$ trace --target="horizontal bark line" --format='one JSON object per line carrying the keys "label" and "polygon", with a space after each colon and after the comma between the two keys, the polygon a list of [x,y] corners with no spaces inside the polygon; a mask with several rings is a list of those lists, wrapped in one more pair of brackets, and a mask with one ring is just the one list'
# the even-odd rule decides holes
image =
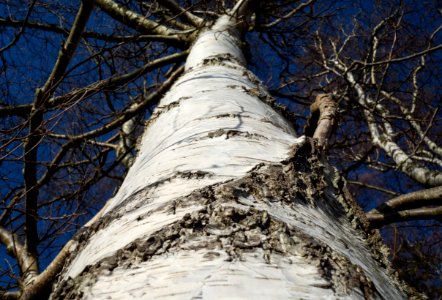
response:
{"label": "horizontal bark line", "polygon": [[[268,105],[280,115],[294,124],[296,120],[296,115],[290,111],[286,106],[276,102],[276,100],[267,92],[262,83],[254,74],[242,66],[232,65],[231,68],[241,70],[250,82],[251,83],[257,86],[257,88],[245,88],[242,82],[235,85],[226,85],[228,89],[237,90],[252,97],[256,97],[264,103]],[[150,126],[164,114],[171,111],[172,109],[179,108],[184,101],[193,101],[197,102],[202,100],[195,96],[216,91],[213,89],[205,89],[203,90],[193,91],[187,95],[180,97],[172,102],[169,102],[165,105],[158,106],[155,111],[146,123],[146,127]],[[282,130],[291,134],[295,132],[288,132],[286,128],[268,118],[263,118],[259,119],[251,114],[235,113],[225,113],[213,116],[209,116],[206,118],[196,118],[195,121],[212,118],[226,118],[230,117],[247,118],[259,120],[265,123],[269,123]],[[202,69],[211,68],[208,66],[195,70],[191,69],[186,71],[180,80],[183,80],[183,77],[188,76],[194,72],[198,71],[199,73]],[[214,63],[212,66],[220,66],[225,67],[225,64],[218,65]],[[180,86],[180,82],[174,87]],[[194,75],[198,78],[198,73]]]}

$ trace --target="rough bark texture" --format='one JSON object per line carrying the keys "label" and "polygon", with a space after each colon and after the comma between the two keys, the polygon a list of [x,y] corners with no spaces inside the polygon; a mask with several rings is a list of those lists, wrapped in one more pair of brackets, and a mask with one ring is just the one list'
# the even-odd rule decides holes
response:
{"label": "rough bark texture", "polygon": [[[395,281],[390,276],[384,246],[377,231],[368,231],[368,223],[359,207],[344,192],[344,184],[330,167],[321,162],[309,141],[294,148],[292,154],[285,160],[277,164],[259,164],[242,178],[212,185],[195,191],[189,195],[177,199],[149,213],[175,215],[191,206],[195,208],[193,212],[182,215],[178,220],[159,229],[148,236],[134,240],[111,256],[102,259],[87,267],[75,278],[60,279],[52,299],[99,299],[103,298],[119,299],[133,297],[151,299],[163,297],[173,299],[233,297],[268,299],[315,299],[326,297],[338,297],[359,299],[400,299],[404,297]],[[103,230],[114,220],[129,212],[122,205],[88,230],[78,236],[82,249],[91,235]],[[148,188],[130,197],[127,202],[144,197],[148,192]],[[190,177],[203,178],[208,174],[186,174]],[[139,216],[140,223],[147,216]]]}
{"label": "rough bark texture", "polygon": [[240,42],[235,19],[224,17],[210,30],[202,34],[193,47],[186,65],[186,72],[165,97],[149,122],[138,156],[117,195],[107,203],[104,216],[77,235],[78,245],[53,288],[52,299],[333,299],[404,299],[406,294],[390,273],[384,247],[377,232],[368,230],[367,220],[345,191],[344,183],[320,158],[312,141],[303,137],[296,138],[290,125],[274,110],[263,102],[269,102],[270,97],[257,79],[244,68],[245,62],[239,46]]}

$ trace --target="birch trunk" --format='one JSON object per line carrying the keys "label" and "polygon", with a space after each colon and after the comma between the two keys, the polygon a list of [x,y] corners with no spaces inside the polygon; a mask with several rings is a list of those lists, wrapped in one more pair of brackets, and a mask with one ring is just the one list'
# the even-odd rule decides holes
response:
{"label": "birch trunk", "polygon": [[271,107],[271,99],[257,78],[245,68],[246,63],[240,47],[242,43],[235,19],[224,16],[209,30],[201,34],[192,48],[186,64],[186,71],[164,98],[148,123],[138,155],[117,195],[108,202],[104,215],[76,237],[78,244],[54,287],[51,299],[340,299],[403,299],[405,295],[397,283],[389,274],[388,263],[378,233],[368,231],[366,219],[345,192],[344,183],[320,157],[312,143],[304,137],[296,137],[289,123]]}

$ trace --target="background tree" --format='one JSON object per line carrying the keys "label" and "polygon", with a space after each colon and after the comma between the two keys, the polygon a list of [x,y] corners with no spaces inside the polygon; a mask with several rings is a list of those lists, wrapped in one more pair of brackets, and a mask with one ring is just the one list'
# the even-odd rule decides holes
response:
{"label": "background tree", "polygon": [[[233,3],[218,1],[158,1],[117,2],[101,0],[94,2],[21,1],[0,3],[1,47],[0,51],[2,92],[1,107],[1,193],[0,240],[13,259],[3,260],[3,290],[10,291],[21,289],[40,273],[72,235],[95,214],[121,183],[131,163],[136,139],[143,130],[143,120],[148,117],[158,101],[180,75],[189,47],[201,29],[232,7]],[[253,17],[248,20],[247,51],[250,68],[268,85],[272,94],[297,117],[292,121],[301,135],[316,93],[332,93],[337,106],[335,129],[328,145],[329,159],[349,182],[353,193],[367,211],[373,227],[406,220],[439,219],[440,215],[441,184],[440,105],[440,11],[437,1],[415,1],[361,3],[342,1],[269,1],[255,4]],[[418,285],[428,293],[440,294],[440,251],[440,230],[438,221],[419,222],[393,227],[395,234],[386,228],[396,264],[400,265],[401,257],[427,260],[430,253],[435,261]],[[415,242],[423,231],[429,243]],[[411,224],[420,233],[411,235]],[[417,270],[411,278],[416,280],[421,272]]]}

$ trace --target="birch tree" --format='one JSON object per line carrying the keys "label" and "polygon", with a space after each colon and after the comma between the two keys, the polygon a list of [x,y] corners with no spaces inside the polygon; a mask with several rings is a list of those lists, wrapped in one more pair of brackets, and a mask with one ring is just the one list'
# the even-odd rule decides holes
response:
{"label": "birch tree", "polygon": [[[371,246],[365,237],[351,226],[351,219],[338,216],[347,214],[350,208],[336,208],[342,193],[330,168],[325,175],[321,161],[314,161],[313,147],[304,137],[296,138],[293,129],[262,100],[269,101],[269,95],[256,77],[248,71],[240,48],[244,13],[247,3],[242,1],[229,13],[218,18],[213,26],[198,35],[186,61],[185,72],[162,100],[147,125],[138,156],[115,197],[106,204],[100,219],[90,225],[85,233],[84,242],[71,258],[54,289],[52,298],[152,298],[253,298],[265,299],[346,297],[357,298],[371,297],[400,298],[405,296],[366,249]],[[327,236],[335,236],[334,242],[327,241]]]}
{"label": "birch tree", "polygon": [[[23,177],[16,186],[5,184],[0,223],[0,241],[17,263],[2,275],[17,278],[6,286],[2,297],[8,299],[133,298],[148,299],[167,298],[314,299],[343,298],[394,299],[424,297],[399,282],[387,259],[388,251],[374,227],[411,218],[438,218],[439,169],[413,164],[387,122],[380,132],[377,114],[388,120],[381,100],[373,97],[368,85],[378,86],[379,95],[400,104],[396,95],[386,90],[374,75],[364,81],[330,40],[331,47],[326,47],[314,21],[329,18],[330,6],[320,1],[277,1],[266,3],[255,1],[179,3],[172,0],[158,2],[122,3],[109,0],[82,1],[79,7],[31,1],[26,9],[7,3],[4,8],[24,12],[21,18],[2,18],[0,22],[12,34],[0,52],[5,63],[17,55],[24,35],[29,43],[36,42],[28,31],[64,36],[55,63],[46,75],[43,69],[32,101],[8,100],[0,108],[6,129],[2,153],[9,170],[19,165]],[[342,99],[353,97],[363,109],[374,147],[381,149],[393,160],[399,170],[418,182],[436,187],[395,198],[366,215],[352,199],[340,169],[328,164],[328,154],[333,152],[333,134],[341,113]],[[324,69],[317,74],[305,74],[305,78],[325,79],[329,85],[318,84],[304,134],[295,128],[306,115],[295,116],[271,95],[265,85],[248,67],[251,53],[244,35],[249,31],[257,31],[264,42],[269,36],[277,53],[291,43],[285,30],[294,25],[300,41],[315,41],[309,54],[321,57],[314,64]],[[404,116],[422,140],[414,149],[415,159],[437,165],[438,160],[427,153],[439,147],[427,128],[413,118],[413,108],[399,105]],[[96,208],[110,196],[104,205],[64,246],[49,264],[43,258],[44,248],[64,239],[62,233],[74,224],[83,224],[85,211]],[[372,55],[365,61],[363,72],[383,71],[374,66],[396,63],[394,58],[378,62],[377,29],[381,24],[373,30]],[[424,61],[441,47],[433,45],[439,32],[435,29],[426,49],[412,54]],[[292,97],[284,91],[298,83],[286,76],[287,81],[271,91],[282,98]],[[331,75],[341,78],[348,86],[334,86]],[[50,22],[55,8],[67,10],[55,13],[61,24]],[[5,181],[17,177],[17,172],[6,170]],[[74,20],[68,29],[63,23],[66,14]],[[307,105],[311,102],[294,98],[292,103]],[[342,50],[353,39],[351,34],[343,43]],[[5,96],[10,97],[16,89],[6,89]],[[150,117],[144,126],[141,122],[146,114]],[[415,92],[413,103],[420,102]],[[420,69],[415,68],[414,81]]]}

